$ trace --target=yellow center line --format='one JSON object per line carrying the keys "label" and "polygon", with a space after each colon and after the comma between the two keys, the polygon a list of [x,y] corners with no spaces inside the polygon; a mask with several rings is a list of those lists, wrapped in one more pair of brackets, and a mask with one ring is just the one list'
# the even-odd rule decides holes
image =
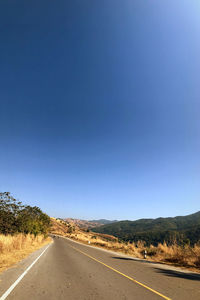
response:
{"label": "yellow center line", "polygon": [[167,300],[171,300],[171,298],[167,297],[164,295],[153,289],[142,283],[127,275],[119,271],[104,263],[91,256],[84,252],[70,245],[70,247],[71,247],[77,251],[88,257],[97,262],[103,265],[117,273],[132,281],[137,284],[154,293]]}

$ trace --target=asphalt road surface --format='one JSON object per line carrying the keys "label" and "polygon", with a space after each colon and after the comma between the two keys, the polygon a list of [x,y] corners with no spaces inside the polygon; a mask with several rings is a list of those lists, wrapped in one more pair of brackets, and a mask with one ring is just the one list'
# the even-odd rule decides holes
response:
{"label": "asphalt road surface", "polygon": [[[49,300],[54,299],[63,300],[120,300],[131,299],[144,300],[161,299],[200,300],[200,275],[189,272],[184,272],[167,266],[134,259],[89,246],[80,244],[70,240],[56,237],[51,245],[37,251],[21,262],[14,267],[1,274],[0,279],[0,291],[1,299],[23,300],[40,299]],[[13,288],[13,282],[17,285]],[[29,268],[28,272],[24,273]]]}

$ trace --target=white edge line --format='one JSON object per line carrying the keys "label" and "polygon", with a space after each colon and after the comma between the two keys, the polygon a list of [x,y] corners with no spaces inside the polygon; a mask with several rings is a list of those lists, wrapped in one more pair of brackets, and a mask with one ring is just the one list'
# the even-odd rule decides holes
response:
{"label": "white edge line", "polygon": [[20,276],[8,289],[0,298],[0,300],[3,300],[7,298],[8,296],[17,285],[23,278],[33,266],[39,259],[41,257],[51,244],[49,244],[43,251],[35,260]]}

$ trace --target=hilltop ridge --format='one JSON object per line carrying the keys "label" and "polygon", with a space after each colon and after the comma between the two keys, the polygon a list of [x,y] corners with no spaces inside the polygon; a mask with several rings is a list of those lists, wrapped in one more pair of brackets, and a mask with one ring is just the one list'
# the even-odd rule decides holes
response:
{"label": "hilltop ridge", "polygon": [[97,223],[101,225],[104,225],[114,223],[119,221],[117,220],[111,220],[103,219],[100,219],[96,220],[91,220],[88,222]]}

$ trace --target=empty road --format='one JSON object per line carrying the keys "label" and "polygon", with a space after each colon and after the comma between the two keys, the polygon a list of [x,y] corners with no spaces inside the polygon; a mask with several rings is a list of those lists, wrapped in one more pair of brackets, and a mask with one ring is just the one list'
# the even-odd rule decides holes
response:
{"label": "empty road", "polygon": [[[190,272],[186,273],[163,265],[136,260],[111,252],[104,251],[100,249],[85,245],[80,244],[70,240],[56,237],[51,245],[44,251],[46,247],[35,252],[15,267],[8,270],[0,275],[0,291],[1,299],[18,300],[44,299],[87,300],[122,300],[129,299],[148,300],[158,299],[200,300],[200,276]],[[34,261],[35,263],[13,289],[9,289],[12,285],[20,276]],[[40,254],[40,258],[36,261]]]}

